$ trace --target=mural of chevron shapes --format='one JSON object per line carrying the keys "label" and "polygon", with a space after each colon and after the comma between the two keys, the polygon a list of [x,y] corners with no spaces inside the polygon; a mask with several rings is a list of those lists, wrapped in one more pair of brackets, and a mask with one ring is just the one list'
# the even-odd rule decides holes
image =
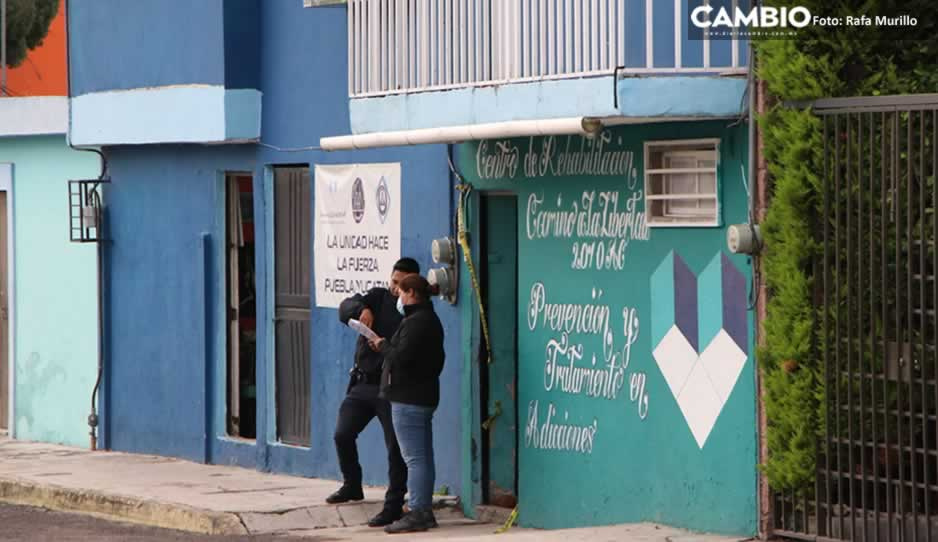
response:
{"label": "mural of chevron shapes", "polygon": [[745,277],[722,251],[717,253],[699,276],[695,276],[680,256],[672,250],[651,276],[653,356],[699,447],[703,448],[748,359],[748,328]]}

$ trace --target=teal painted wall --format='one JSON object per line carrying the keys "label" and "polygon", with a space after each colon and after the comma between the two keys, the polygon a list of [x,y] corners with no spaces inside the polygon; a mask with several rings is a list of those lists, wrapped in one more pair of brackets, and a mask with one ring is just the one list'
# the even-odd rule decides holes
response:
{"label": "teal painted wall", "polygon": [[68,179],[95,178],[99,175],[99,160],[96,154],[68,149],[64,135],[0,139],[0,162],[13,162],[15,261],[15,373],[14,436],[19,439],[44,441],[85,447],[89,445],[87,420],[97,364],[96,275],[96,257],[94,244],[74,244],[69,242],[67,194]]}
{"label": "teal painted wall", "polygon": [[[510,190],[518,195],[518,209],[519,505],[521,525],[546,528],[651,521],[710,532],[752,535],[757,531],[757,446],[752,314],[746,304],[752,276],[750,259],[726,252],[725,225],[747,221],[747,195],[741,170],[746,164],[746,125],[728,128],[726,122],[696,122],[621,127],[609,130],[594,144],[578,136],[491,141],[460,146],[458,169],[477,190]],[[718,178],[723,226],[704,228],[648,228],[644,220],[643,177],[643,145],[646,140],[713,138],[721,138]],[[479,501],[478,442],[477,407],[466,406],[467,443],[470,450],[465,468],[473,483],[463,485],[463,499]],[[477,381],[478,365],[474,351],[479,332],[471,329],[464,347],[466,381]],[[463,274],[462,305],[469,326],[477,314]],[[586,231],[593,219],[616,227]],[[477,229],[477,209],[470,211],[470,229]],[[657,330],[676,330],[670,340]],[[591,269],[574,269],[581,263],[591,263]]]}

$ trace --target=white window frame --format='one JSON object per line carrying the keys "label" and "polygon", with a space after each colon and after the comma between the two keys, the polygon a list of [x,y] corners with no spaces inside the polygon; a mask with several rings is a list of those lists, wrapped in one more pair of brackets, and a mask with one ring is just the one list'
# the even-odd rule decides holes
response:
{"label": "white window frame", "polygon": [[[646,221],[649,227],[721,227],[721,218],[720,146],[720,138],[704,138],[702,139],[685,139],[646,141],[644,145],[644,188]],[[714,173],[714,193],[702,196],[699,192],[682,197],[674,194],[656,194],[651,191],[652,185],[651,181],[654,176],[668,175],[670,169],[687,173]],[[653,201],[700,201],[708,199],[715,201],[712,220],[689,219],[681,220],[679,215],[667,217],[653,215]],[[669,147],[674,148],[674,153],[714,153],[714,168],[650,168],[652,152],[668,152]],[[712,149],[687,149],[688,146],[712,146]]]}
{"label": "white window frame", "polygon": [[324,6],[331,5],[342,4],[346,4],[348,0],[303,0],[303,6],[307,8]]}

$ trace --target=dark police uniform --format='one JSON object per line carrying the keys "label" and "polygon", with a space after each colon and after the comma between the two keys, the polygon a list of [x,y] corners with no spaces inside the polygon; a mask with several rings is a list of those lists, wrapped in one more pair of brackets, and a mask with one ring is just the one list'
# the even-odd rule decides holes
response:
{"label": "dark police uniform", "polygon": [[[345,486],[360,487],[362,483],[362,471],[359,461],[356,441],[358,436],[376,415],[381,424],[387,449],[389,469],[388,473],[389,485],[385,498],[385,509],[400,511],[403,505],[406,492],[407,470],[397,442],[392,422],[390,404],[387,400],[378,397],[384,356],[372,350],[364,337],[359,336],[357,341],[354,366],[352,370],[346,397],[341,404],[334,439]],[[357,294],[344,300],[339,307],[339,317],[344,325],[352,318],[359,319],[361,312],[366,308],[370,309],[374,317],[372,328],[380,337],[392,337],[396,332],[403,318],[396,308],[397,299],[386,288],[373,288],[364,295]]]}

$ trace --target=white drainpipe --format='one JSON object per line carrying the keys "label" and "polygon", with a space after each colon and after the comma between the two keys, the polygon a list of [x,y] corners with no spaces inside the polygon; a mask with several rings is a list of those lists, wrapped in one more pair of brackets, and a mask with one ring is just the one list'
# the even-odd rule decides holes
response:
{"label": "white drainpipe", "polygon": [[443,144],[477,140],[533,136],[560,135],[595,135],[603,129],[603,120],[593,117],[573,117],[559,119],[514,121],[435,128],[328,137],[320,138],[320,145],[323,150],[330,151],[427,144]]}

